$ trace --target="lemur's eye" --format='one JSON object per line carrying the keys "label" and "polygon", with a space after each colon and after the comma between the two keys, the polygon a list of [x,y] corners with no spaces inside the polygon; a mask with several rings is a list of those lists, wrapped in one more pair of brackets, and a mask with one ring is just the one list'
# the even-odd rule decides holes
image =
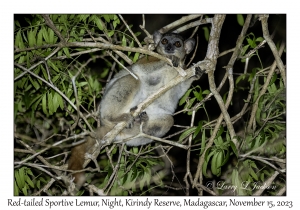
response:
{"label": "lemur's eye", "polygon": [[181,43],[178,41],[173,44],[178,48],[181,47]]}
{"label": "lemur's eye", "polygon": [[160,42],[164,45],[168,44],[168,40],[165,38]]}

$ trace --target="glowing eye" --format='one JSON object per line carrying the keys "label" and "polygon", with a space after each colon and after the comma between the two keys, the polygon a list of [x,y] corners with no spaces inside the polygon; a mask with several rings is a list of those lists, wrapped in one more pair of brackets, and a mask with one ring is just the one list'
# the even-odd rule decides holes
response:
{"label": "glowing eye", "polygon": [[181,43],[178,41],[176,42],[175,43],[174,45],[178,48],[181,47]]}
{"label": "glowing eye", "polygon": [[168,43],[168,40],[165,38],[160,42],[164,45]]}

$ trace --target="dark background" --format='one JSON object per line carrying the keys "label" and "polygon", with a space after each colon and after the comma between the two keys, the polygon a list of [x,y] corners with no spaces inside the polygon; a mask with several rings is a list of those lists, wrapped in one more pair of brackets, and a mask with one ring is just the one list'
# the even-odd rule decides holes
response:
{"label": "dark background", "polygon": [[[219,52],[222,53],[224,51],[234,48],[238,37],[243,27],[238,24],[236,14],[228,14],[222,28],[219,46]],[[146,14],[145,17],[146,28],[150,34],[159,29],[179,19],[187,14]],[[276,30],[275,35],[273,39],[275,44],[282,40],[286,40],[286,14],[273,14],[269,16],[268,22],[270,35]],[[174,169],[179,183],[181,183],[185,174],[186,166],[186,151],[182,149],[173,148],[169,154],[171,159],[174,164]],[[250,90],[246,89],[244,90],[239,90],[234,92],[232,103],[228,109],[230,116],[234,116],[235,114],[239,113]],[[197,35],[199,39],[198,49],[195,57],[193,61],[196,62],[203,60],[205,58],[207,47],[207,40],[205,40],[203,27],[210,27],[210,23],[199,27],[197,34],[196,32],[194,39]],[[142,14],[125,14],[122,15],[127,23],[132,26],[132,30],[135,32],[140,31],[139,41],[142,41],[146,35],[139,27],[142,23]],[[225,74],[225,70],[223,67],[227,65],[232,54],[233,53],[228,53],[228,54],[219,58],[215,72],[215,80],[217,87]],[[204,104],[210,119],[211,120],[217,118],[221,112],[218,105],[212,96],[212,98]],[[265,68],[272,64],[274,57],[266,43],[265,47],[259,50],[259,56]],[[252,27],[249,28],[247,34],[252,33],[257,37],[262,37],[262,28],[259,20],[257,20]],[[176,124],[190,126],[190,117],[185,114],[179,114],[174,117]],[[200,85],[203,91],[209,89],[207,74],[204,74],[199,81],[195,81],[192,85]],[[240,73],[244,73],[244,63],[237,60],[233,68],[234,74],[234,78],[238,77]],[[195,173],[196,170],[199,152],[192,153],[191,162],[191,172]],[[257,57],[253,57],[249,62],[248,73],[252,72],[252,68],[261,66]],[[203,109],[197,111],[195,123],[196,125],[199,120],[208,120],[206,114]],[[32,16],[28,14],[16,14],[15,19],[19,21],[22,25],[26,24],[25,17],[29,18]],[[244,126],[244,122],[248,119],[242,119],[234,125],[237,133]],[[229,89],[227,81],[220,92],[222,97]],[[181,34],[184,37],[189,37],[193,30],[193,28]],[[173,127],[166,136],[179,130],[175,127]],[[286,63],[285,54],[282,55],[283,63]],[[101,67],[101,64],[95,63],[95,68]],[[171,191],[167,192],[162,192],[169,195],[173,195]],[[197,191],[189,193],[192,195],[196,195]],[[179,195],[179,191],[176,191],[174,195]],[[178,107],[179,111],[184,107]],[[213,15],[206,15],[209,17],[213,17]],[[246,14],[242,16],[246,19]],[[184,191],[180,191],[184,196]],[[244,45],[248,42],[244,41]],[[172,137],[172,139],[176,139],[176,137]]]}

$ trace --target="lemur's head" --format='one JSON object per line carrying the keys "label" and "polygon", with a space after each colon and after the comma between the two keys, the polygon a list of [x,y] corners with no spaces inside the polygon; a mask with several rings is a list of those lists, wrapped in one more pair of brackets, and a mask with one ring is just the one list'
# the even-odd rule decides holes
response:
{"label": "lemur's head", "polygon": [[171,56],[175,56],[181,61],[183,61],[184,57],[191,52],[194,48],[195,44],[195,40],[192,38],[185,40],[179,35],[174,33],[170,33],[162,35],[159,31],[155,31],[153,35],[153,39],[156,46],[156,50],[159,54],[164,55],[168,56],[167,57]]}

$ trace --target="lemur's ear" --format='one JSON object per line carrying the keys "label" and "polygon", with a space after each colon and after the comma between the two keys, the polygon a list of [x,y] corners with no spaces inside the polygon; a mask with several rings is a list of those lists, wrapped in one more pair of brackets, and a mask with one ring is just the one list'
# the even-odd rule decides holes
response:
{"label": "lemur's ear", "polygon": [[194,38],[190,38],[186,40],[185,39],[184,46],[186,54],[188,54],[194,49],[195,45],[195,40]]}

